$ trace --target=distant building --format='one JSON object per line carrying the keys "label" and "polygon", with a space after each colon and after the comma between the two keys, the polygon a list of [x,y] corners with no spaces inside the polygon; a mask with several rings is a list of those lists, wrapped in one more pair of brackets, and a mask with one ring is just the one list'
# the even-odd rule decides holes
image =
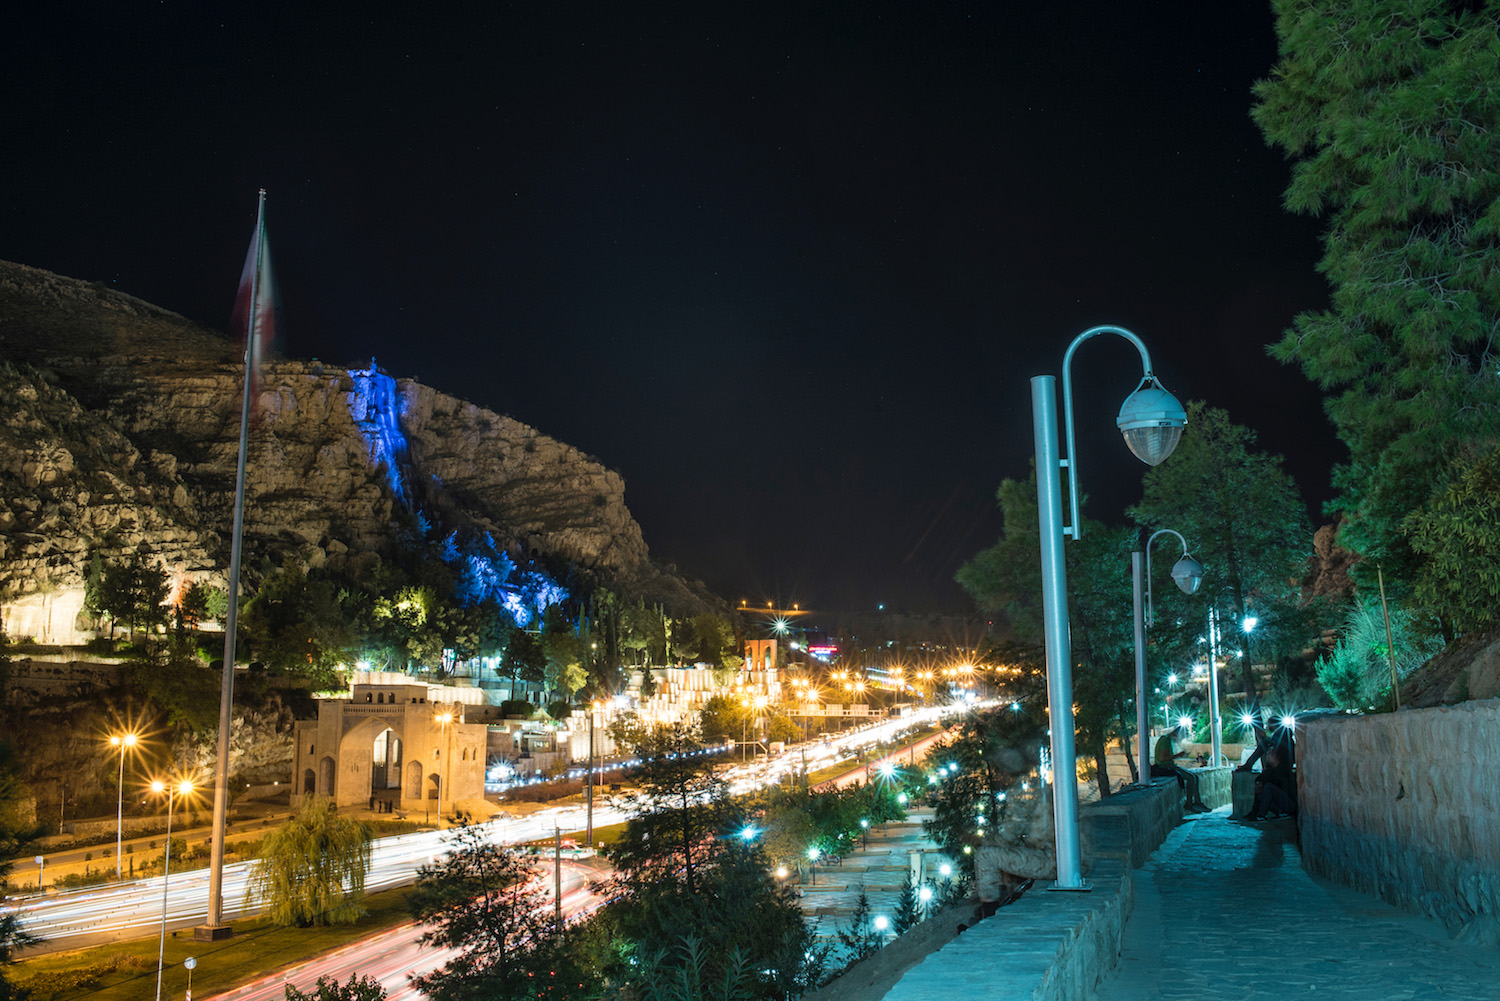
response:
{"label": "distant building", "polygon": [[465,711],[477,708],[459,699],[482,699],[481,692],[415,683],[405,675],[371,673],[351,682],[349,698],[318,699],[318,718],[295,723],[294,789],[293,806],[309,795],[330,796],[337,806],[387,804],[388,809],[437,811],[440,787],[447,782],[441,797],[445,812],[456,802],[483,799],[487,732],[486,724],[465,722]]}

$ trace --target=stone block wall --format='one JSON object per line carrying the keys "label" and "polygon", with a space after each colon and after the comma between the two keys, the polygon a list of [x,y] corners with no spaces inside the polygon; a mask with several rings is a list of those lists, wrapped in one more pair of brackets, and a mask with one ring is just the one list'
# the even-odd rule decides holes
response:
{"label": "stone block wall", "polygon": [[1312,719],[1299,728],[1298,760],[1301,849],[1310,871],[1442,921],[1453,934],[1500,945],[1500,783],[1500,699],[1372,716]]}

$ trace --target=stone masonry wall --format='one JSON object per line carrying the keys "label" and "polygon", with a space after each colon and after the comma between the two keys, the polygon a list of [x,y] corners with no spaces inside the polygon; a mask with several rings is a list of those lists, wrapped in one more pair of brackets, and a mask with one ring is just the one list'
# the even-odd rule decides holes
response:
{"label": "stone masonry wall", "polygon": [[1482,942],[1500,945],[1500,783],[1500,699],[1374,716],[1310,720],[1299,737],[1298,755],[1301,844],[1305,864],[1313,872],[1442,921],[1454,933]]}

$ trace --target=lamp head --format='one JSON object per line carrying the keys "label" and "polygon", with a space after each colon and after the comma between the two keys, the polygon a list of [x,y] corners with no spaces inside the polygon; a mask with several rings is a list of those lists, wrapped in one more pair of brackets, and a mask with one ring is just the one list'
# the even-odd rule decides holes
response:
{"label": "lamp head", "polygon": [[1154,466],[1164,461],[1177,446],[1186,423],[1186,411],[1173,395],[1162,388],[1149,373],[1137,388],[1123,403],[1117,421],[1129,449],[1146,464]]}
{"label": "lamp head", "polygon": [[1182,592],[1188,595],[1194,594],[1198,591],[1205,573],[1203,566],[1189,554],[1184,554],[1174,565],[1171,571],[1171,576],[1174,582]]}

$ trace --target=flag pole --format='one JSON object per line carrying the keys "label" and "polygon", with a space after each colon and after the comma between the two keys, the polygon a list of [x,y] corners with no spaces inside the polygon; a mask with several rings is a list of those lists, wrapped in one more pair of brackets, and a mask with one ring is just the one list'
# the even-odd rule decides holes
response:
{"label": "flag pole", "polygon": [[245,341],[245,366],[229,576],[217,758],[216,764],[208,910],[206,924],[195,929],[195,939],[210,941],[231,937],[233,929],[223,922],[222,890],[228,796],[228,777],[238,602],[252,378],[252,366],[255,362],[261,268],[265,241],[264,209],[266,192],[260,188]]}

